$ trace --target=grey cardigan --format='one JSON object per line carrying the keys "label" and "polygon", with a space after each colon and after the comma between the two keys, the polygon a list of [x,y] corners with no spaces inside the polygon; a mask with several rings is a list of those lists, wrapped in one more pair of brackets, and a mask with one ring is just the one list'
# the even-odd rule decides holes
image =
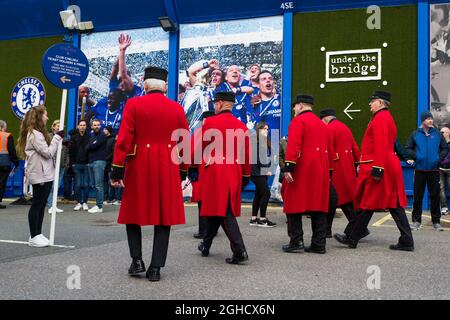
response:
{"label": "grey cardigan", "polygon": [[54,135],[51,142],[50,146],[48,146],[43,134],[36,130],[34,130],[28,134],[25,148],[26,160],[26,174],[29,184],[38,184],[55,180],[54,179],[55,166],[54,159],[56,155],[59,144],[62,139],[59,135]]}

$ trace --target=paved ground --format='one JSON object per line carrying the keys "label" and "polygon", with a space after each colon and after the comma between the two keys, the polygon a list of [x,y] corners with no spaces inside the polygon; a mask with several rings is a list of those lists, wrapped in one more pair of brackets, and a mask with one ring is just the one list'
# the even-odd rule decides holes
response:
{"label": "paved ground", "polygon": [[[371,222],[371,235],[354,250],[343,247],[332,238],[327,242],[327,255],[302,253],[296,254],[286,254],[281,251],[281,246],[287,242],[285,218],[280,207],[269,207],[269,218],[278,223],[277,227],[269,229],[248,226],[250,211],[248,206],[244,206],[243,215],[239,221],[250,258],[249,264],[244,266],[228,266],[224,261],[230,254],[229,245],[224,233],[220,232],[214,243],[209,257],[203,258],[196,249],[198,241],[191,236],[196,230],[196,206],[186,205],[187,224],[173,228],[166,267],[162,269],[162,281],[150,284],[145,278],[131,278],[126,274],[130,263],[124,227],[115,224],[118,207],[108,206],[103,214],[76,213],[71,210],[74,205],[61,205],[65,213],[57,215],[56,244],[75,245],[74,249],[50,247],[46,248],[32,248],[25,245],[0,242],[0,299],[252,299],[450,299],[450,229],[443,232],[437,232],[428,227],[414,233],[416,244],[416,252],[393,252],[388,249],[388,245],[397,241],[398,233],[390,219],[383,213],[376,214]],[[27,206],[10,206],[0,212],[0,239],[23,241],[28,240]],[[148,263],[150,259],[153,227],[144,228],[144,260]],[[379,288],[369,289],[366,282],[377,284],[369,266],[376,266],[381,273]],[[80,270],[80,289],[69,289],[67,284],[77,285],[73,280],[76,270]],[[309,219],[304,219],[305,241],[308,245],[311,233]],[[337,218],[333,230],[339,233],[345,225],[345,218]],[[50,219],[48,214],[44,222],[44,234],[48,235]],[[450,228],[450,223],[444,223]]]}

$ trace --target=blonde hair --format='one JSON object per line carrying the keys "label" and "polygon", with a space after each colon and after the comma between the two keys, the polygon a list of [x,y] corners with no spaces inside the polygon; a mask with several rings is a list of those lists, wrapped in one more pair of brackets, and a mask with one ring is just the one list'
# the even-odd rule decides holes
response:
{"label": "blonde hair", "polygon": [[59,125],[60,124],[60,120],[54,120],[51,127],[53,131],[53,129],[57,126],[55,125]]}

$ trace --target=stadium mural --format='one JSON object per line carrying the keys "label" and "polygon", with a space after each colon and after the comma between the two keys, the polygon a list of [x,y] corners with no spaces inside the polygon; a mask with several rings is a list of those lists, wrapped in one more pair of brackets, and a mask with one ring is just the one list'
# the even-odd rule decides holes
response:
{"label": "stadium mural", "polygon": [[234,91],[236,95],[236,102],[232,112],[238,118],[246,124],[249,129],[253,131],[258,121],[265,121],[271,131],[280,129],[281,117],[281,93],[282,41],[283,21],[282,17],[267,17],[269,18],[251,19],[184,25],[180,27],[179,101],[184,107],[191,129],[199,127],[201,112],[214,109],[212,101],[215,92],[222,91]]}
{"label": "stadium mural", "polygon": [[430,78],[430,109],[433,115],[435,125],[439,128],[446,127],[450,127],[450,41],[450,3],[445,4],[436,4],[430,6]]}
{"label": "stadium mural", "polygon": [[114,134],[118,132],[122,118],[123,108],[127,99],[136,96],[143,95],[143,87],[142,83],[145,66],[152,65],[168,68],[168,51],[169,45],[168,34],[160,28],[147,28],[126,31],[104,32],[82,36],[81,48],[88,58],[90,65],[90,73],[85,83],[79,88],[78,119],[82,118],[88,120],[95,118],[100,120],[103,127],[112,126]]}

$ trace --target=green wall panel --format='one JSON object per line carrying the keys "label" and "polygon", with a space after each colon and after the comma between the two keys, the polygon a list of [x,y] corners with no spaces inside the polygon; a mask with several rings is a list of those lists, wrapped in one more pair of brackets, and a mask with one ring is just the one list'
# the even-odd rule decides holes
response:
{"label": "green wall panel", "polygon": [[[417,112],[417,10],[416,6],[381,7],[381,29],[371,30],[367,28],[367,20],[371,15],[366,13],[365,9],[307,13],[299,13],[294,16],[293,45],[293,98],[299,92],[313,94],[316,99],[315,113],[318,114],[321,109],[331,107],[337,110],[338,118],[350,126],[359,144],[372,115],[368,106],[368,98],[373,90],[384,90],[392,92],[392,103],[391,110],[397,124],[399,137],[402,142],[406,141],[407,137],[416,126]],[[326,52],[333,51],[360,50],[363,49],[381,49],[381,80],[340,82],[326,82]],[[365,65],[374,64],[362,61],[361,54],[348,54],[348,58],[355,57],[350,68],[354,68],[358,62]],[[362,112],[349,113],[354,119],[350,119],[342,112],[352,102],[351,110],[358,109]],[[348,62],[333,65],[348,67]],[[371,73],[369,68],[367,76],[373,76],[377,73]],[[356,75],[348,74],[349,78]],[[323,46],[326,51],[320,51]],[[388,83],[383,86],[383,80]],[[387,47],[382,46],[386,43]],[[325,87],[321,88],[322,83]]]}
{"label": "green wall panel", "polygon": [[37,78],[43,83],[46,93],[46,100],[45,104],[48,110],[49,119],[48,128],[54,120],[59,118],[62,93],[62,90],[55,87],[47,81],[41,69],[41,60],[43,55],[48,48],[54,44],[62,42],[62,36],[60,37],[51,37],[45,38],[16,40],[0,41],[0,119],[5,120],[8,124],[8,131],[12,132],[16,143],[20,125],[20,119],[16,117],[12,110],[10,100],[12,91],[17,82],[24,77],[31,76]]}

